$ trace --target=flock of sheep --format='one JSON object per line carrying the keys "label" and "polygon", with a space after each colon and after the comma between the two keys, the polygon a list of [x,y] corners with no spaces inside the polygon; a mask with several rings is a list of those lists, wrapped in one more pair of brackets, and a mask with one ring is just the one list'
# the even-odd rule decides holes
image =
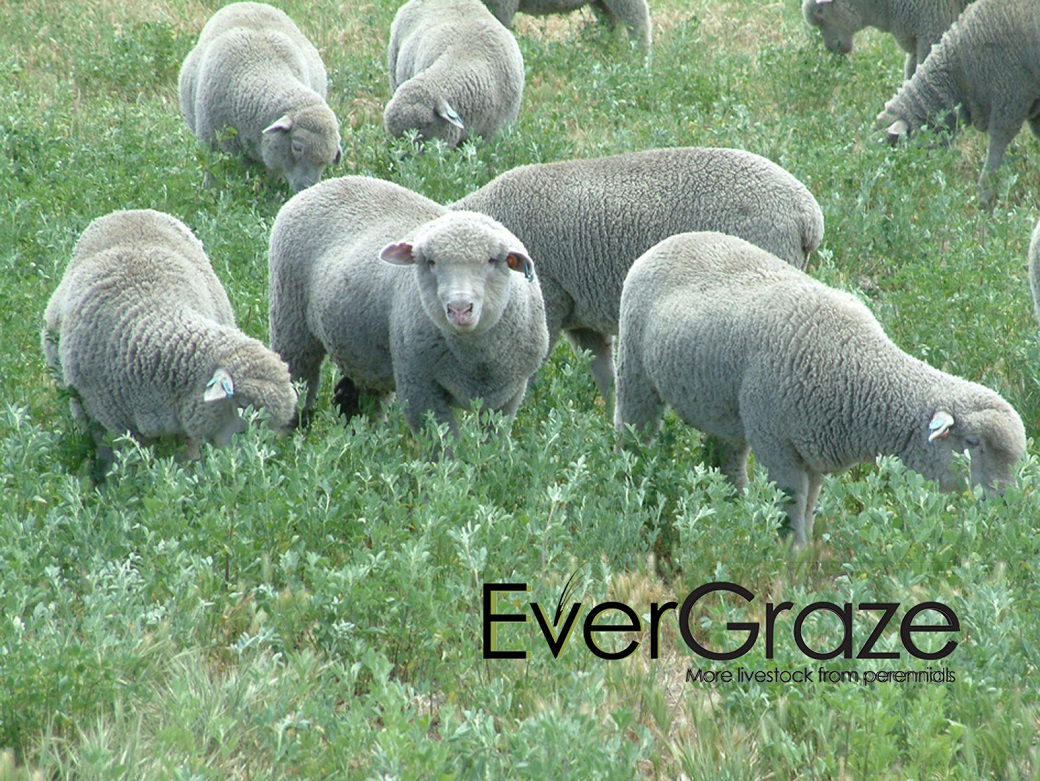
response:
{"label": "flock of sheep", "polygon": [[[994,391],[934,369],[898,349],[858,300],[812,279],[803,270],[825,231],[822,212],[809,190],[786,170],[750,152],[718,148],[657,149],[609,157],[524,166],[508,171],[455,204],[442,205],[390,182],[358,175],[320,180],[342,155],[338,121],[326,102],[326,73],[318,52],[286,14],[263,3],[243,2],[223,7],[206,24],[180,71],[180,108],[199,140],[262,163],[285,178],[296,193],[278,213],[269,239],[270,348],[238,331],[230,303],[197,238],[175,217],[150,210],[116,212],[96,219],[79,239],[63,279],[46,308],[43,345],[48,363],[71,393],[73,414],[95,438],[101,468],[112,459],[105,432],[128,433],[142,441],[181,436],[194,456],[203,441],[225,446],[243,426],[241,408],[262,406],[277,429],[306,424],[315,408],[322,361],[330,356],[342,374],[333,399],[348,419],[368,396],[382,403],[395,391],[414,430],[428,414],[456,431],[453,410],[479,403],[513,417],[533,376],[562,332],[593,355],[592,372],[620,437],[652,433],[666,408],[719,441],[723,473],[742,488],[750,449],[789,499],[785,506],[796,548],[811,541],[813,509],[824,475],[890,453],[945,488],[956,487],[955,455],[969,452],[972,483],[996,490],[1011,482],[1027,444],[1022,420]],[[1026,119],[1040,135],[1040,0],[804,0],[803,14],[834,51],[850,51],[854,33],[868,24],[891,32],[907,52],[906,82],[878,119],[894,139],[921,128],[972,123],[989,133],[989,151],[979,184],[982,202],[993,203],[993,176],[1005,149]],[[566,11],[586,4],[581,0],[408,0],[391,25],[388,66],[393,95],[383,115],[387,131],[457,144],[473,134],[489,138],[518,116],[524,79],[523,57],[508,26],[514,14]],[[625,26],[637,47],[649,51],[651,32],[646,0],[598,0],[597,9]],[[1031,280],[1040,318],[1040,224],[1030,247]],[[307,388],[301,408],[293,382]]]}

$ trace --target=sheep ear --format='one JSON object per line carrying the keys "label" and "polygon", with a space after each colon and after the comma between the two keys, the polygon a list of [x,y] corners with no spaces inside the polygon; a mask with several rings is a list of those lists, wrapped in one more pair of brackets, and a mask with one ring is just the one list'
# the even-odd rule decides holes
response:
{"label": "sheep ear", "polygon": [[234,395],[234,382],[230,373],[224,367],[219,367],[215,372],[213,376],[207,384],[203,397],[205,402],[214,402],[233,397]]}
{"label": "sheep ear", "polygon": [[437,115],[452,125],[462,130],[466,130],[464,124],[458,113],[444,100],[440,100],[436,108]]}
{"label": "sheep ear", "polygon": [[380,259],[388,263],[396,265],[411,265],[415,263],[413,245],[409,242],[397,242],[386,245],[380,252]]}
{"label": "sheep ear", "polygon": [[264,135],[280,131],[287,132],[291,131],[294,125],[292,118],[287,114],[285,114],[262,131]]}
{"label": "sheep ear", "polygon": [[534,280],[533,269],[533,263],[529,257],[522,253],[514,251],[509,253],[506,258],[506,263],[511,270],[524,273],[526,278],[529,282]]}
{"label": "sheep ear", "polygon": [[950,413],[940,410],[935,413],[929,425],[929,432],[928,441],[931,442],[937,439],[943,439],[947,438],[955,422],[953,417]]}

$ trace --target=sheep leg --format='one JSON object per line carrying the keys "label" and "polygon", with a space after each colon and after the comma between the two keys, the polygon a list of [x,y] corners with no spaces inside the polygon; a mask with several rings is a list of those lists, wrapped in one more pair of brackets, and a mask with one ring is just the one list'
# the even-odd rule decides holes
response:
{"label": "sheep leg", "polygon": [[107,438],[106,431],[102,425],[86,417],[78,400],[72,399],[72,406],[81,410],[86,431],[94,443],[94,463],[92,475],[97,482],[103,480],[114,463],[115,459],[115,453]]}
{"label": "sheep leg", "polygon": [[607,14],[612,22],[620,22],[626,27],[630,38],[637,43],[641,51],[648,53],[650,49],[651,41],[649,10],[647,4],[630,0],[600,0],[592,5],[594,11],[601,10]]}
{"label": "sheep leg", "polygon": [[1040,139],[1040,112],[1037,115],[1030,117],[1028,121],[1031,130],[1033,134],[1036,138]]}
{"label": "sheep leg", "polygon": [[811,513],[819,492],[821,477],[811,474],[806,470],[799,454],[791,446],[775,447],[756,443],[755,452],[759,462],[766,468],[769,478],[788,496],[783,508],[787,514],[792,535],[791,545],[793,550],[800,550],[807,547],[812,526]]}
{"label": "sheep leg", "polygon": [[322,362],[324,358],[324,350],[318,342],[316,350],[312,348],[287,356],[288,351],[277,347],[277,341],[272,337],[272,350],[278,353],[288,364],[290,375],[293,381],[302,380],[306,386],[306,394],[302,410],[290,422],[290,428],[305,427],[309,426],[313,413],[320,385],[320,371]]}
{"label": "sheep leg", "polygon": [[507,29],[511,29],[513,18],[519,9],[521,4],[520,0],[502,0],[487,5],[493,14]]}
{"label": "sheep leg", "polygon": [[994,180],[996,171],[1000,166],[1006,150],[1014,136],[990,129],[989,141],[986,159],[978,182],[979,198],[982,205],[986,210],[992,210],[996,192]]}
{"label": "sheep leg", "polygon": [[503,405],[498,409],[502,414],[506,416],[507,420],[512,421],[515,417],[526,391],[527,385],[525,382],[523,387]]}
{"label": "sheep leg", "polygon": [[626,345],[622,344],[619,360],[620,370],[617,377],[617,396],[614,411],[614,424],[616,433],[620,436],[625,435],[627,425],[631,425],[635,431],[643,435],[648,439],[660,429],[664,408],[664,402],[652,384],[648,380],[635,352],[624,350]]}
{"label": "sheep leg", "polygon": [[716,441],[720,458],[719,466],[721,473],[729,479],[739,491],[745,490],[748,482],[747,461],[750,452],[750,448],[747,442],[743,440],[726,440],[716,437]]}
{"label": "sheep leg", "polygon": [[810,473],[808,491],[806,496],[805,519],[804,527],[807,539],[812,539],[815,507],[818,498],[822,487],[823,475],[815,473]]}
{"label": "sheep leg", "polygon": [[609,413],[613,403],[613,390],[615,371],[613,356],[612,340],[610,336],[588,329],[582,328],[567,331],[567,335],[576,348],[589,351],[593,354],[593,359],[590,369],[597,387],[605,402]]}
{"label": "sheep leg", "polygon": [[343,376],[335,387],[332,401],[338,408],[341,415],[349,422],[351,418],[360,413],[360,399],[361,395],[355,383],[348,376]]}
{"label": "sheep leg", "polygon": [[408,424],[414,432],[419,432],[422,428],[425,417],[432,411],[436,424],[448,424],[450,433],[455,437],[460,435],[452,408],[450,394],[432,378],[421,374],[402,372],[399,367],[395,367],[395,383],[399,399],[404,402],[404,415]]}

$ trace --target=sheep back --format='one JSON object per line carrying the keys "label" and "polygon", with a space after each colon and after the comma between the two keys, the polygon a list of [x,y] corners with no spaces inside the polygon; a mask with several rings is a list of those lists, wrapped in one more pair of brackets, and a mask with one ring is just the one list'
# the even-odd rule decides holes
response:
{"label": "sheep back", "polygon": [[179,79],[180,106],[190,129],[201,141],[232,154],[240,154],[284,175],[295,192],[318,181],[325,167],[338,162],[341,154],[338,121],[327,103],[327,75],[318,50],[284,12],[262,3],[242,2],[223,7],[205,24],[196,45],[183,62]]}
{"label": "sheep back", "polygon": [[1040,0],[974,0],[944,35],[915,73],[886,104],[876,123],[877,128],[887,128],[890,141],[894,142],[904,135],[911,135],[925,125],[953,133],[959,124],[970,124],[989,135],[988,150],[979,181],[980,200],[989,208],[995,196],[993,174],[999,167],[1007,147],[1028,119],[1035,135],[1040,135],[1040,71],[1036,67],[1036,55],[1040,47]]}
{"label": "sheep back", "polygon": [[566,329],[580,346],[591,350],[598,358],[592,369],[601,393],[609,400],[613,369],[608,336],[617,333],[619,303],[624,279],[633,261],[659,241],[675,233],[712,229],[743,237],[801,268],[819,245],[824,231],[822,210],[808,189],[787,171],[763,157],[740,150],[720,148],[677,148],[645,151],[595,159],[528,165],[506,172],[452,206],[488,213],[520,238],[537,259],[551,341]]}
{"label": "sheep back", "polygon": [[722,439],[732,460],[730,475],[739,484],[745,475],[748,447],[778,485],[793,497],[788,509],[797,544],[804,544],[811,529],[812,507],[823,475],[887,454],[901,457],[906,465],[950,490],[960,486],[952,469],[954,454],[968,450],[972,456],[972,482],[994,489],[1013,480],[1013,468],[1026,450],[1022,420],[1001,396],[982,386],[937,370],[898,349],[866,307],[851,295],[828,287],[742,239],[711,232],[682,234],[665,240],[635,261],[626,281],[621,305],[615,426],[621,432],[629,423],[641,429],[657,425],[666,404],[686,423]]}
{"label": "sheep back", "polygon": [[453,147],[472,135],[488,138],[517,119],[524,85],[524,67],[522,55],[514,37],[478,0],[411,0],[399,9],[392,24],[388,55],[388,66],[392,96],[384,111],[384,124],[390,135],[399,136],[414,128],[422,139],[440,138]]}
{"label": "sheep back", "polygon": [[[271,304],[270,313],[272,347],[287,360],[293,377],[303,379],[309,387],[304,409],[309,412],[315,403],[322,360],[327,353],[361,394],[380,396],[394,390],[407,404],[405,415],[415,429],[427,411],[454,427],[450,407],[465,407],[478,398],[487,406],[513,415],[530,377],[544,358],[548,343],[540,290],[532,269],[531,280],[497,266],[497,261],[514,254],[527,258],[526,249],[513,235],[485,215],[455,213],[407,189],[382,180],[353,176],[330,180],[294,197],[281,209],[272,230],[270,253]],[[452,284],[454,268],[477,268],[479,278],[468,280],[482,293],[480,319],[458,327],[464,307],[451,297],[467,284]]]}
{"label": "sheep back", "polygon": [[[65,274],[45,312],[44,353],[60,384],[74,389],[73,414],[92,431],[127,432],[144,442],[169,434],[187,439],[190,452],[196,453],[202,440],[226,445],[233,434],[244,428],[238,408],[251,404],[268,409],[274,426],[284,427],[293,415],[296,397],[286,367],[273,353],[237,329],[230,303],[201,245],[187,227],[170,215],[150,210],[118,211],[92,221],[77,243]],[[214,398],[211,381],[220,376],[228,392]]]}

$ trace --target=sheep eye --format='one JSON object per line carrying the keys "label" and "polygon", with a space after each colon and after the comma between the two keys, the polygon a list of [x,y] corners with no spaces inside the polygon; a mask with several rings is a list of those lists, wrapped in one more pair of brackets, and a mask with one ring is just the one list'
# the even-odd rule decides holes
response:
{"label": "sheep eye", "polygon": [[491,256],[488,260],[488,264],[493,266],[497,262],[497,258]]}
{"label": "sheep eye", "polygon": [[965,438],[965,445],[970,449],[976,449],[980,447],[981,443],[980,439],[972,438]]}

